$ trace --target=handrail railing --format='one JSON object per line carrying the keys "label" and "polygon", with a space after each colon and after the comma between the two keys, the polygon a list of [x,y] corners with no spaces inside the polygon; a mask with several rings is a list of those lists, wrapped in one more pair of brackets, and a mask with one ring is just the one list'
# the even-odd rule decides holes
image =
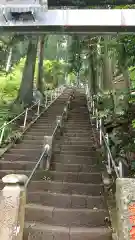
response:
{"label": "handrail railing", "polygon": [[112,170],[111,169],[111,165],[113,167],[117,177],[120,177],[119,171],[119,167],[117,167],[113,158],[112,155],[109,145],[106,139],[108,137],[106,136],[105,136],[102,130],[101,128],[101,130],[102,138],[105,144],[107,151],[108,158],[107,156],[108,160],[107,158],[108,162],[107,169],[109,174],[111,174]]}
{"label": "handrail railing", "polygon": [[[38,101],[28,108],[27,108],[21,113],[8,122],[4,122],[4,123],[0,128],[1,133],[0,138],[0,146],[2,143],[6,127],[10,125],[10,124],[15,122],[17,120],[22,116],[24,115],[24,119],[22,129],[24,130],[26,127],[28,116],[28,112],[32,110],[33,108],[37,106],[37,112],[34,114],[37,116],[39,116],[40,112],[41,101],[39,99]],[[59,87],[52,91],[51,101],[48,101],[48,98],[46,98],[45,104],[44,108],[46,109],[51,102],[52,104],[53,100],[54,100],[58,97],[65,88],[63,87]],[[46,95],[47,97],[47,94]],[[8,139],[8,136],[7,137]]]}
{"label": "handrail railing", "polygon": [[86,93],[88,109],[90,113],[91,116],[91,113],[94,117],[95,115],[96,123],[96,127],[98,131],[99,129],[99,141],[101,146],[102,146],[104,142],[104,147],[107,152],[107,166],[106,164],[108,174],[110,174],[112,173],[112,169],[114,170],[117,177],[118,178],[123,177],[123,170],[122,172],[123,165],[122,161],[119,161],[118,167],[114,160],[109,146],[109,138],[108,134],[104,133],[103,129],[102,128],[102,118],[99,118],[99,116],[97,108],[95,106],[95,102],[91,96],[90,96],[87,87],[85,93]]}
{"label": "handrail railing", "polygon": [[[50,135],[51,141],[52,142],[48,144],[48,142],[45,144],[42,152],[38,160],[38,161],[34,167],[31,173],[26,182],[25,187],[27,188],[28,185],[33,176],[40,165],[42,166],[42,165],[47,166],[47,158],[48,158],[50,153],[52,150],[52,143],[54,139],[56,133],[59,127],[61,130],[62,125],[63,125],[62,123],[64,119],[64,115],[68,116],[67,115],[67,112],[69,108],[70,102],[71,104],[72,97],[70,96],[67,102],[66,106],[65,106],[61,116],[57,116],[56,119],[56,125],[51,136]],[[44,157],[44,164],[41,165],[42,160],[43,160]]]}

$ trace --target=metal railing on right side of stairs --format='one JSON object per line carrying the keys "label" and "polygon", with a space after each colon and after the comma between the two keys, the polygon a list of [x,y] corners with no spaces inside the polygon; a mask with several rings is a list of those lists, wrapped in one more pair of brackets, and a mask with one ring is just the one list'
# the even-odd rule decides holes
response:
{"label": "metal railing on right side of stairs", "polygon": [[[44,110],[43,111],[50,106],[53,102],[54,101],[59,97],[64,90],[65,88],[64,86],[60,86],[54,90],[50,90],[48,94],[48,91],[45,92],[45,105],[41,104],[40,100],[38,101],[28,108],[27,108],[21,113],[14,118],[12,120],[8,122],[4,122],[4,123],[0,128],[0,147],[2,144],[6,128],[10,126],[12,124],[16,122],[19,118],[24,116],[23,125],[21,127],[21,131],[24,131],[26,127],[27,124],[28,114],[31,111],[35,108],[37,108],[37,110],[35,114],[35,120],[40,114],[40,106],[42,106]],[[5,138],[8,138],[8,134],[7,137]]]}
{"label": "metal railing on right side of stairs", "polygon": [[95,107],[96,105],[94,99],[90,96],[88,95],[88,91],[86,87],[86,90],[87,104],[90,115],[90,119],[92,125],[92,121],[91,119],[94,118],[95,120],[96,129],[98,133],[100,146],[104,148],[104,152],[106,156],[106,159],[105,159],[107,162],[106,166],[108,174],[111,175],[113,171],[114,171],[117,178],[122,178],[123,176],[123,162],[120,160],[118,164],[117,166],[117,164],[113,158],[112,153],[110,149],[110,142],[108,133],[105,133],[103,127],[103,122],[102,118],[99,117],[98,111],[96,107]]}
{"label": "metal railing on right side of stairs", "polygon": [[99,118],[99,115],[97,110],[95,106],[96,105],[94,100],[92,96],[89,95],[90,90],[89,92],[88,86],[86,86],[85,90],[87,101],[88,108],[90,113],[90,117],[91,123],[92,125],[92,117],[94,117],[95,121],[95,127],[97,131],[99,137],[98,137],[101,148],[103,146],[106,153],[107,163],[106,168],[107,166],[107,172],[112,175],[112,171],[114,171],[116,175],[116,211],[117,218],[116,231],[116,236],[117,240],[131,240],[135,239],[135,178],[125,178],[123,174],[123,167],[124,163],[123,161],[119,161],[118,167],[113,157],[110,149],[109,142],[109,138],[108,134],[104,132],[103,127],[102,118]]}
{"label": "metal railing on right side of stairs", "polygon": [[24,175],[13,174],[7,175],[6,176],[2,178],[2,180],[5,185],[1,192],[0,199],[0,240],[22,240],[23,238],[25,209],[26,199],[26,195],[28,186],[31,181],[37,170],[48,170],[50,167],[50,163],[52,154],[52,150],[53,142],[57,133],[62,134],[62,133],[64,122],[68,117],[68,113],[70,109],[71,103],[73,98],[73,94],[71,93],[64,108],[62,115],[56,117],[56,125],[51,136],[44,136],[44,142],[42,151],[40,156],[31,173],[28,177]]}

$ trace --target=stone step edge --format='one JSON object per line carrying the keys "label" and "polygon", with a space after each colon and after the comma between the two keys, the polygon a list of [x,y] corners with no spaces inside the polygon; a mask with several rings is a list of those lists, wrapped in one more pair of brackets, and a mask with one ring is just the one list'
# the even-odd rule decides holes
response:
{"label": "stone step edge", "polygon": [[45,232],[47,231],[48,232],[55,232],[55,231],[60,233],[64,232],[63,233],[67,232],[68,233],[72,232],[75,233],[90,233],[88,234],[94,233],[96,235],[101,233],[106,234],[111,234],[112,232],[113,231],[109,228],[105,227],[97,227],[93,228],[85,227],[65,227],[61,226],[49,225],[37,222],[36,223],[34,222],[25,222],[25,229],[31,229],[29,228],[33,229],[38,230]]}
{"label": "stone step edge", "polygon": [[43,205],[41,204],[27,203],[25,207],[26,211],[28,209],[37,209],[41,210],[46,211],[46,210],[52,212],[53,214],[54,210],[62,212],[66,212],[70,213],[68,212],[74,213],[72,212],[77,213],[75,212],[79,213],[77,212],[88,213],[96,213],[94,212],[103,213],[101,212],[107,213],[107,217],[108,215],[108,210],[106,209],[95,209],[79,208],[62,208],[50,206]]}

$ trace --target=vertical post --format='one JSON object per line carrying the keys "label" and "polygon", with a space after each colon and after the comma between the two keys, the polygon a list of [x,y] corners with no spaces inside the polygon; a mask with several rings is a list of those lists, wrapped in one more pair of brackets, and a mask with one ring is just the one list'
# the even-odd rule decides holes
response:
{"label": "vertical post", "polygon": [[23,128],[27,127],[26,126],[27,118],[28,112],[28,108],[26,108],[24,120]]}
{"label": "vertical post", "polygon": [[100,145],[102,145],[102,117],[99,122],[100,135]]}
{"label": "vertical post", "polygon": [[60,134],[62,134],[62,130],[63,126],[62,121],[62,116],[57,116],[56,119],[56,123],[59,129]]}
{"label": "vertical post", "polygon": [[3,138],[6,125],[6,122],[4,122],[3,127],[0,138],[0,145],[1,145]]}
{"label": "vertical post", "polygon": [[54,95],[56,100],[57,95],[56,90],[56,89],[55,90]]}
{"label": "vertical post", "polygon": [[121,160],[120,159],[118,168],[119,172],[119,177],[122,178],[123,176],[123,165]]}
{"label": "vertical post", "polygon": [[45,93],[45,109],[47,106],[47,93]]}
{"label": "vertical post", "polygon": [[134,222],[135,216],[135,179],[131,178],[117,178],[116,181],[116,198],[117,216],[117,235],[119,240],[131,240],[135,239],[135,220]]}
{"label": "vertical post", "polygon": [[51,103],[53,100],[53,93],[51,89]]}
{"label": "vertical post", "polygon": [[40,110],[40,101],[39,99],[37,111],[37,115],[39,116]]}
{"label": "vertical post", "polygon": [[68,116],[67,107],[65,105],[64,110],[64,120],[67,120]]}
{"label": "vertical post", "polygon": [[91,95],[91,108],[93,111],[93,99]]}
{"label": "vertical post", "polygon": [[96,125],[97,131],[99,126],[98,121],[98,111],[96,107]]}
{"label": "vertical post", "polygon": [[95,113],[95,108],[94,99],[93,101],[93,105],[92,103],[93,107],[93,117]]}
{"label": "vertical post", "polygon": [[[108,174],[111,174],[112,171],[111,166],[111,160],[110,155],[107,149],[107,163],[108,161],[107,170]],[[108,146],[109,146],[109,136],[107,132],[106,137],[106,138]]]}
{"label": "vertical post", "polygon": [[0,239],[3,240],[15,240],[13,239],[21,240],[23,239],[24,221],[25,211],[26,197],[26,193],[25,184],[28,178],[25,175],[11,174],[2,178],[3,183],[7,185],[2,189],[0,199],[1,199],[0,204]]}
{"label": "vertical post", "polygon": [[62,125],[62,116],[57,116],[56,119],[56,123],[61,129]]}
{"label": "vertical post", "polygon": [[50,167],[50,162],[52,154],[52,147],[53,137],[51,136],[44,136],[44,147],[47,145],[49,145],[49,150],[47,160],[46,167],[44,163],[42,163],[44,164],[39,167],[43,168],[46,168],[48,170]]}

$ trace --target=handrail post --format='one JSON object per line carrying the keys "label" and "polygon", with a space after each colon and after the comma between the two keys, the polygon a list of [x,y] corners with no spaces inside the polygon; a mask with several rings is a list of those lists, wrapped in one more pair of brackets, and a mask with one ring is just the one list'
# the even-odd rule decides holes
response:
{"label": "handrail post", "polygon": [[90,101],[90,105],[92,112],[93,110],[93,97],[91,95]]}
{"label": "handrail post", "polygon": [[61,136],[62,132],[63,125],[62,122],[62,116],[57,116],[56,119],[56,123],[58,127],[60,134]]}
{"label": "handrail post", "polygon": [[70,100],[67,101],[68,111],[70,108]]}
{"label": "handrail post", "polygon": [[99,125],[100,133],[99,131],[100,137],[100,145],[102,145],[102,118],[101,117],[99,121]]}
{"label": "handrail post", "polygon": [[117,232],[118,240],[131,240],[135,239],[135,232],[134,234],[135,224],[134,220],[135,212],[135,179],[133,178],[117,178],[116,181],[116,199],[117,217]]}
{"label": "handrail post", "polygon": [[57,97],[56,88],[54,94],[55,98],[57,98]]}
{"label": "handrail post", "polygon": [[[108,151],[108,148],[107,151],[107,164],[108,162],[107,166],[107,170],[108,174],[111,174],[112,171],[111,166],[111,160],[110,155]],[[109,146],[109,136],[107,132],[106,137],[106,138],[108,146]]]}
{"label": "handrail post", "polygon": [[93,99],[92,106],[93,104],[92,110],[93,108],[93,117],[95,113],[95,104]]}
{"label": "handrail post", "polygon": [[51,89],[51,103],[53,100],[53,94]]}
{"label": "handrail post", "polygon": [[24,120],[23,128],[25,129],[27,120],[28,112],[28,110],[30,109],[26,108]]}
{"label": "handrail post", "polygon": [[52,155],[52,147],[53,137],[51,136],[44,136],[44,147],[45,149],[47,145],[48,147],[47,161],[45,164],[44,161],[42,165],[40,165],[41,168],[45,168],[47,171],[50,167],[50,162]]}
{"label": "handrail post", "polygon": [[97,131],[99,126],[98,119],[98,111],[96,107],[96,114],[95,112],[96,116],[96,125]]}
{"label": "handrail post", "polygon": [[2,189],[0,199],[1,197],[0,206],[0,239],[3,240],[15,240],[13,239],[21,240],[23,239],[24,223],[25,210],[26,198],[26,193],[25,184],[28,178],[24,175],[14,174],[9,174],[2,178],[3,183],[7,185]]}
{"label": "handrail post", "polygon": [[118,169],[119,173],[119,177],[122,178],[123,176],[123,165],[121,160],[120,159]]}
{"label": "handrail post", "polygon": [[46,107],[48,104],[48,95],[46,91]]}
{"label": "handrail post", "polygon": [[64,109],[64,120],[67,120],[68,116],[67,106],[65,106]]}
{"label": "handrail post", "polygon": [[0,138],[0,146],[1,144],[3,139],[4,133],[6,126],[6,124],[8,123],[4,122],[3,127]]}
{"label": "handrail post", "polygon": [[56,116],[56,124],[59,125],[57,126],[61,128],[62,126],[62,116]]}
{"label": "handrail post", "polygon": [[40,99],[37,106],[37,114],[35,115],[39,116],[40,112]]}

